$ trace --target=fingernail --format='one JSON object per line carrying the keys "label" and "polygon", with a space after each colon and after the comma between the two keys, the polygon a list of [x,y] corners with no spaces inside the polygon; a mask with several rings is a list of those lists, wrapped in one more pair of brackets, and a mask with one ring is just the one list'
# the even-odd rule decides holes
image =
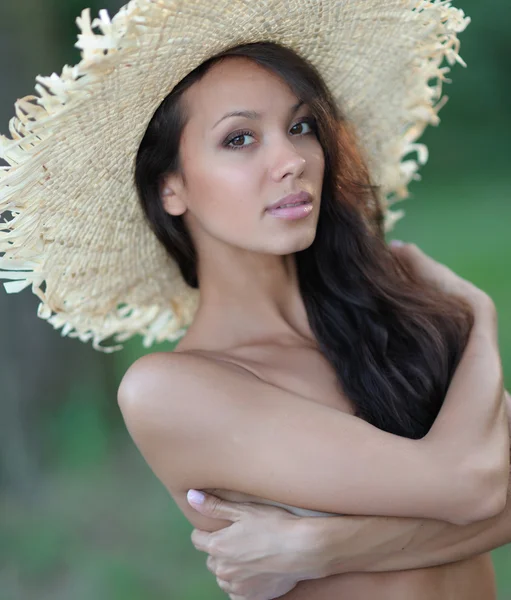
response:
{"label": "fingernail", "polygon": [[404,242],[400,240],[395,239],[390,241],[390,245],[394,247],[400,247],[404,245]]}
{"label": "fingernail", "polygon": [[188,491],[187,495],[187,499],[190,503],[195,504],[199,504],[199,505],[203,504],[205,497],[205,495],[197,490],[192,489]]}

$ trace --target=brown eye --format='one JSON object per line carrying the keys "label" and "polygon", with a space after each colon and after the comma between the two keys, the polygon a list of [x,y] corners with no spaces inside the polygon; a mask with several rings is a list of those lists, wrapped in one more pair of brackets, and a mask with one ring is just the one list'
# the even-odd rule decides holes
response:
{"label": "brown eye", "polygon": [[237,132],[234,136],[229,138],[224,142],[224,146],[225,146],[231,149],[240,149],[248,146],[242,143],[234,143],[238,140],[242,140],[246,137],[253,137],[252,132],[248,131],[243,131],[241,132]]}
{"label": "brown eye", "polygon": [[[248,130],[246,131],[240,131],[236,132],[230,137],[225,140],[222,145],[227,148],[233,150],[243,149],[251,146],[253,144],[244,144],[243,141],[245,137],[254,137],[254,133]],[[303,136],[317,133],[316,132],[315,122],[314,118],[307,117],[293,125],[290,131],[297,136]],[[295,131],[298,127],[299,131]],[[302,130],[305,126],[305,131]],[[307,130],[308,126],[309,130]]]}
{"label": "brown eye", "polygon": [[295,133],[299,134],[303,132],[300,131],[296,131],[297,128],[302,128],[304,124],[305,123],[301,122],[293,126],[292,130],[294,130],[294,134]]}
{"label": "brown eye", "polygon": [[314,121],[311,119],[307,118],[295,124],[292,128],[292,130],[298,127],[302,127],[304,126],[309,127],[309,131],[301,131],[295,132],[299,135],[306,135],[310,133],[315,133]]}

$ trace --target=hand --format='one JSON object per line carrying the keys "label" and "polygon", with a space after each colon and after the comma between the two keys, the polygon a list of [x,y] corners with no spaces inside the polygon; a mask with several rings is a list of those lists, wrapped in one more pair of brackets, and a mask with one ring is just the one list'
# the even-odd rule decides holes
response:
{"label": "hand", "polygon": [[459,276],[446,266],[436,261],[427,255],[414,244],[405,244],[394,239],[390,245],[392,253],[403,263],[407,266],[418,276],[427,283],[448,294],[459,297],[469,302],[473,308],[478,309],[484,307],[491,310],[494,310],[493,302],[489,296],[483,291],[470,282]]}
{"label": "hand", "polygon": [[299,524],[302,520],[284,509],[253,503],[233,503],[206,493],[204,503],[200,505],[189,502],[192,507],[204,516],[232,521],[231,525],[212,533],[196,529],[192,533],[192,542],[198,550],[208,553],[207,568],[216,576],[218,585],[227,593],[232,600],[268,600],[280,597],[293,589],[300,580],[308,578],[302,570],[304,559],[300,554],[303,546]]}

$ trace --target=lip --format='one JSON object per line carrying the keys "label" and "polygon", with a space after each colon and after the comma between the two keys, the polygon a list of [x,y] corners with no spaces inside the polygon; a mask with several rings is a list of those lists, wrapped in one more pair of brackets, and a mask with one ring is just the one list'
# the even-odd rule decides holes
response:
{"label": "lip", "polygon": [[[271,216],[286,220],[296,220],[305,218],[313,212],[313,200],[311,195],[304,191],[298,193],[289,195],[283,198],[269,206],[265,211]],[[282,207],[282,205],[296,202],[304,202],[304,204],[292,207]]]}
{"label": "lip", "polygon": [[288,195],[273,203],[266,208],[268,212],[276,210],[274,209],[285,210],[290,210],[288,209],[279,209],[282,205],[290,203],[303,202],[312,203],[312,197],[309,193],[304,191],[300,191],[300,192],[293,194]]}

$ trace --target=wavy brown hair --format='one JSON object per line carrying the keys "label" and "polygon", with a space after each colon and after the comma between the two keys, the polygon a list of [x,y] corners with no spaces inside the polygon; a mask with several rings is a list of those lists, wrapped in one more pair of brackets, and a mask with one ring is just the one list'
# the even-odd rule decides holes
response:
{"label": "wavy brown hair", "polygon": [[136,158],[135,179],[140,200],[150,225],[158,238],[178,264],[185,281],[192,287],[198,288],[196,250],[181,216],[170,216],[163,208],[159,190],[164,175],[180,172],[179,145],[181,134],[188,118],[181,100],[183,93],[204,76],[213,64],[228,57],[244,57],[280,76],[300,100],[308,104],[314,117],[316,134],[324,152],[325,164],[320,212],[315,239],[311,246],[295,254],[300,288],[310,325],[322,352],[335,370],[340,389],[353,403],[357,415],[380,429],[409,438],[421,438],[428,432],[440,409],[454,371],[462,355],[473,321],[472,313],[465,303],[424,285],[388,248],[384,238],[382,210],[354,136],[320,75],[312,65],[292,51],[274,43],[262,42],[234,47],[210,58],[182,79],[161,104],[150,121]]}

